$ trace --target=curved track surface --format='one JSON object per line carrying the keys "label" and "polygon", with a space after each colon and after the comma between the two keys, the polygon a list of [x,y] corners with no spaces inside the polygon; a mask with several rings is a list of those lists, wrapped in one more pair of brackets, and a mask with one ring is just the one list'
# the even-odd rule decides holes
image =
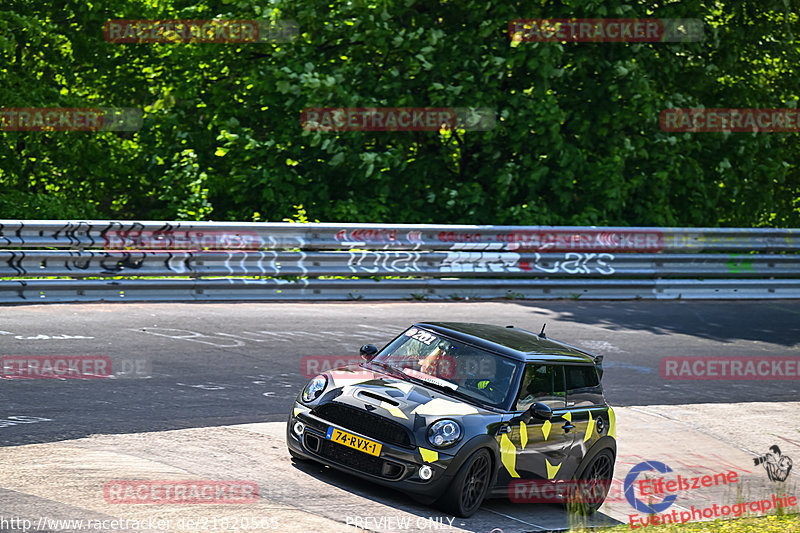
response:
{"label": "curved track surface", "polygon": [[[752,459],[777,443],[786,455],[800,461],[800,380],[764,381],[672,381],[662,379],[658,363],[665,356],[739,356],[800,357],[800,302],[520,302],[440,303],[149,304],[19,306],[0,308],[0,356],[106,356],[118,376],[107,379],[72,380],[0,379],[0,531],[21,531],[26,524],[38,531],[124,531],[120,520],[140,521],[138,531],[473,531],[478,532],[564,530],[577,520],[557,506],[488,501],[472,519],[454,518],[397,493],[317,466],[290,462],[282,434],[291,403],[313,369],[303,357],[329,355],[356,356],[360,344],[383,344],[415,320],[491,322],[539,331],[545,321],[549,336],[605,355],[604,387],[607,399],[617,410],[620,449],[611,498],[590,522],[597,525],[628,521],[634,511],[622,491],[622,481],[632,466],[645,460],[661,461],[686,476],[735,471],[739,478],[733,495],[731,486],[681,492],[671,511],[783,492],[796,495],[797,468],[784,484],[775,485]],[[259,486],[258,501],[239,505],[115,504],[104,498],[103,487],[113,480],[249,480]],[[84,520],[83,526],[53,521]]]}

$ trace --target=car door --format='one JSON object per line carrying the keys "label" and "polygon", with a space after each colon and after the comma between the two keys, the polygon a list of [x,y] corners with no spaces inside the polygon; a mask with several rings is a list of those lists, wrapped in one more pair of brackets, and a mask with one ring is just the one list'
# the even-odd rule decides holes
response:
{"label": "car door", "polygon": [[607,433],[607,411],[604,401],[598,373],[594,365],[565,365],[564,370],[566,382],[566,409],[560,412],[562,419],[568,417],[573,427],[570,431],[574,436],[570,449],[566,454],[564,464],[564,474],[569,477],[573,475],[591,445],[601,436]]}
{"label": "car door", "polygon": [[[509,416],[498,439],[500,445],[504,476],[507,484],[516,478],[525,479],[564,479],[561,469],[566,455],[573,443],[574,433],[571,422],[562,418],[562,414],[570,412],[566,409],[566,396],[563,366],[543,363],[527,363],[514,408],[515,414]],[[521,414],[536,402],[544,403],[553,409],[553,416],[549,421],[532,417],[529,422],[513,421]]]}

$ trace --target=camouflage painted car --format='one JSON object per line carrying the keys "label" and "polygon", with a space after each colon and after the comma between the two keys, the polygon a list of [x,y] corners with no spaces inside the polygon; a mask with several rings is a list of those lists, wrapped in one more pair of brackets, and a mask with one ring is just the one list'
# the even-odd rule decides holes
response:
{"label": "camouflage painted car", "polygon": [[[539,334],[514,327],[466,323],[417,323],[379,350],[371,344],[361,348],[363,363],[323,373],[311,379],[298,396],[287,424],[287,443],[290,454],[297,460],[312,460],[410,494],[420,501],[434,501],[447,512],[464,517],[474,514],[486,497],[513,497],[511,491],[523,481],[556,485],[563,482],[586,481],[607,487],[612,478],[616,453],[615,419],[613,410],[605,402],[601,386],[602,358]],[[591,513],[601,505],[603,497],[580,501],[580,509]]]}

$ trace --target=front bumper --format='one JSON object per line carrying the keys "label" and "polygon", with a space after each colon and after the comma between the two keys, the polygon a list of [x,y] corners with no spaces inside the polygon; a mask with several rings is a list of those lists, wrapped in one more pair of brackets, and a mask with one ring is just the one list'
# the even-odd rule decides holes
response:
{"label": "front bumper", "polygon": [[[332,427],[372,441],[377,441],[373,437],[362,435],[345,427],[333,424],[316,416],[306,407],[296,402],[287,424],[287,445],[292,453],[303,458],[313,460],[334,468],[407,493],[433,498],[440,496],[451,482],[457,468],[450,471],[449,467],[454,463],[455,457],[440,451],[417,447],[403,447],[379,441],[381,445],[380,456],[376,457],[332,441],[326,438],[328,428]],[[419,475],[419,469],[426,464],[432,471],[431,479],[423,480]],[[301,437],[293,430],[296,422],[301,422],[305,428]]]}

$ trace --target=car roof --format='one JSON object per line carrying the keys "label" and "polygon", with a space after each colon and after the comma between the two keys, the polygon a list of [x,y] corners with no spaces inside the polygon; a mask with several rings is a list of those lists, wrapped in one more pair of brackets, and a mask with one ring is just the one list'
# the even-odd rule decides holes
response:
{"label": "car roof", "polygon": [[542,338],[535,333],[512,326],[505,327],[487,324],[452,322],[421,322],[414,325],[487,350],[502,354],[519,361],[528,362],[549,362],[594,364],[597,356],[565,343],[546,338]]}

